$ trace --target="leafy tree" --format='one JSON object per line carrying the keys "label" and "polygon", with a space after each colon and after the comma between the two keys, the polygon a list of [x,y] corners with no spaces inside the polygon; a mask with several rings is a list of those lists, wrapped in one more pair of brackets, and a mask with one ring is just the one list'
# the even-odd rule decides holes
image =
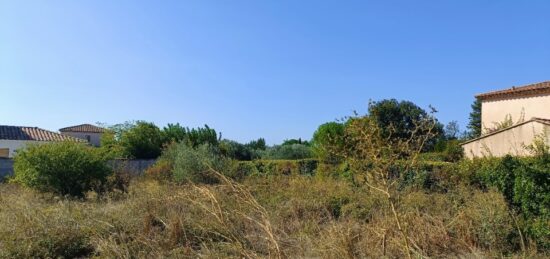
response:
{"label": "leafy tree", "polygon": [[246,144],[248,147],[254,150],[266,150],[267,147],[265,139],[261,138],[257,139],[259,140],[253,140]]}
{"label": "leafy tree", "polygon": [[104,151],[106,155],[111,158],[124,158],[129,156],[124,147],[121,145],[120,140],[123,133],[127,131],[131,128],[135,126],[135,122],[126,122],[109,126],[103,123],[102,124],[98,123],[107,129],[102,135],[100,141],[100,148]]}
{"label": "leafy tree", "polygon": [[343,148],[344,144],[345,136],[345,126],[341,123],[334,122],[331,122],[320,125],[313,135],[312,145],[312,149],[316,156],[322,160],[328,162],[337,162],[340,160],[339,157],[330,152],[330,150],[339,149]]}
{"label": "leafy tree", "polygon": [[284,145],[282,146],[287,145],[302,144],[308,146],[309,144],[309,142],[307,141],[302,141],[302,139],[300,138],[298,139],[291,139],[283,140],[285,141],[281,144]]}
{"label": "leafy tree", "polygon": [[219,138],[218,139],[218,135],[216,131],[208,126],[206,124],[204,128],[196,128],[190,129],[192,130],[187,129],[187,135],[186,140],[188,145],[192,147],[196,147],[203,144],[208,144],[214,146],[218,146],[219,142],[221,138],[221,133]]}
{"label": "leafy tree", "polygon": [[164,144],[168,144],[174,142],[180,142],[186,139],[187,133],[187,129],[183,127],[178,123],[174,124],[169,123],[167,126],[162,129],[161,133],[162,137],[162,141]]}
{"label": "leafy tree", "polygon": [[121,134],[120,139],[120,144],[124,149],[126,154],[127,154],[131,157],[139,159],[152,159],[160,156],[162,148],[162,141],[160,129],[152,123],[142,121],[138,121],[135,125]]}
{"label": "leafy tree", "polygon": [[472,111],[471,112],[469,116],[468,130],[469,130],[468,136],[471,138],[475,138],[481,136],[482,132],[482,122],[481,118],[482,114],[481,115],[482,104],[480,100],[478,99],[477,98],[471,106]]}
{"label": "leafy tree", "polygon": [[443,126],[431,115],[415,104],[409,101],[398,101],[394,99],[389,99],[376,102],[371,102],[369,105],[369,117],[376,122],[382,131],[382,136],[388,138],[405,140],[403,139],[408,139],[414,134],[428,134],[428,131],[420,132],[415,132],[415,130],[419,130],[417,124],[428,119],[434,119],[435,121],[434,127],[430,133],[430,139],[425,140],[428,142],[422,147],[426,150],[432,150],[436,142],[443,135]]}
{"label": "leafy tree", "polygon": [[14,181],[28,187],[34,188],[43,191],[50,191],[62,195],[83,196],[86,191],[97,189],[103,186],[107,181],[108,176],[112,173],[110,168],[106,164],[106,158],[103,154],[100,149],[93,148],[80,143],[72,142],[61,142],[59,143],[51,143],[39,145],[33,145],[18,152],[14,159],[14,168],[15,174]]}
{"label": "leafy tree", "polygon": [[242,161],[248,161],[253,159],[253,149],[246,145],[239,143],[235,141],[225,139],[219,142],[219,148],[222,154],[227,157],[230,158]]}
{"label": "leafy tree", "polygon": [[450,121],[445,127],[445,138],[448,140],[455,140],[459,138],[460,136],[460,127],[457,121]]}

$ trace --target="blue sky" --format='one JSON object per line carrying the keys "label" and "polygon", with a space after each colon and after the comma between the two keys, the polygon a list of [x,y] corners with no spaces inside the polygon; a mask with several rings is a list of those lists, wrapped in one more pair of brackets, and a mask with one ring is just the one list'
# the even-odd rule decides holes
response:
{"label": "blue sky", "polygon": [[53,130],[74,124],[103,122],[112,124],[129,120],[148,120],[162,126],[171,121],[194,127],[207,124],[222,132],[225,138],[246,141],[262,137],[272,144],[287,138],[310,138],[318,125],[351,114],[353,110],[364,112],[369,100],[388,98],[407,99],[425,108],[431,104],[439,110],[438,117],[443,122],[457,120],[464,129],[474,94],[491,90],[550,80],[550,0],[517,1],[491,0],[453,1],[322,1],[294,0],[206,1],[86,1],[48,1],[0,0],[0,124],[35,126]]}

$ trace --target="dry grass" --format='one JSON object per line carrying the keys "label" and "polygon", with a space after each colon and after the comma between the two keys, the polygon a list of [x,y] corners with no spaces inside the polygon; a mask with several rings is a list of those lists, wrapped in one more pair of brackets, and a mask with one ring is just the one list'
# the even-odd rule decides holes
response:
{"label": "dry grass", "polygon": [[[225,179],[220,185],[175,185],[142,180],[133,182],[127,193],[113,193],[99,196],[91,192],[85,200],[72,200],[39,193],[8,184],[0,185],[0,258],[25,258],[34,257],[49,258],[66,257],[129,258],[305,258],[349,258],[380,257],[397,258],[406,256],[402,248],[402,237],[395,227],[387,199],[376,192],[354,187],[341,180],[300,177],[275,177],[271,178],[250,178],[240,185]],[[414,191],[402,196],[399,209],[409,233],[408,237],[414,256],[438,258],[459,257],[494,257],[522,255],[514,244],[517,233],[502,196],[494,191],[483,192],[464,188],[457,188],[445,194]],[[528,257],[543,256],[534,252],[526,251]]]}

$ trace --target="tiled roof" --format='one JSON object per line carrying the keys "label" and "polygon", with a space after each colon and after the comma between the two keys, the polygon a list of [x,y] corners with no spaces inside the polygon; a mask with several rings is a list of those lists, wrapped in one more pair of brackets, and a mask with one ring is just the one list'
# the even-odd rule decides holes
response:
{"label": "tiled roof", "polygon": [[58,131],[63,132],[76,132],[95,133],[101,133],[105,132],[105,129],[100,127],[89,124],[83,124],[79,125],[63,128]]}
{"label": "tiled roof", "polygon": [[83,140],[69,136],[67,136],[54,132],[35,127],[31,127],[11,126],[0,125],[0,139],[7,140],[15,140],[38,141],[62,141],[85,142]]}
{"label": "tiled roof", "polygon": [[508,89],[481,94],[475,96],[479,99],[484,100],[498,98],[509,97],[521,95],[527,95],[545,93],[550,93],[550,81],[543,82],[524,86],[517,87],[513,87]]}

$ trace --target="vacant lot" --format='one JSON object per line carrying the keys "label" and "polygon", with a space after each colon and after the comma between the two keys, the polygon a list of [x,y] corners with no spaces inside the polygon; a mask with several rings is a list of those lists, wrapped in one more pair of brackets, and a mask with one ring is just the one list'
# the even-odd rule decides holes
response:
{"label": "vacant lot", "polygon": [[[32,191],[10,184],[0,185],[0,257],[98,257],[102,258],[169,257],[247,258],[264,257],[311,257],[334,258],[375,257],[402,257],[406,255],[385,198],[362,187],[355,187],[347,181],[338,179],[301,176],[273,176],[269,177],[249,177],[239,184],[229,181],[214,185],[178,185],[143,179],[133,181],[127,193],[116,191],[99,195],[90,191],[85,199],[69,199]],[[545,256],[533,247],[519,247],[521,233],[516,226],[503,197],[499,192],[491,190],[482,191],[462,185],[445,192],[430,192],[414,188],[404,189],[399,208],[414,256],[452,257]]]}

